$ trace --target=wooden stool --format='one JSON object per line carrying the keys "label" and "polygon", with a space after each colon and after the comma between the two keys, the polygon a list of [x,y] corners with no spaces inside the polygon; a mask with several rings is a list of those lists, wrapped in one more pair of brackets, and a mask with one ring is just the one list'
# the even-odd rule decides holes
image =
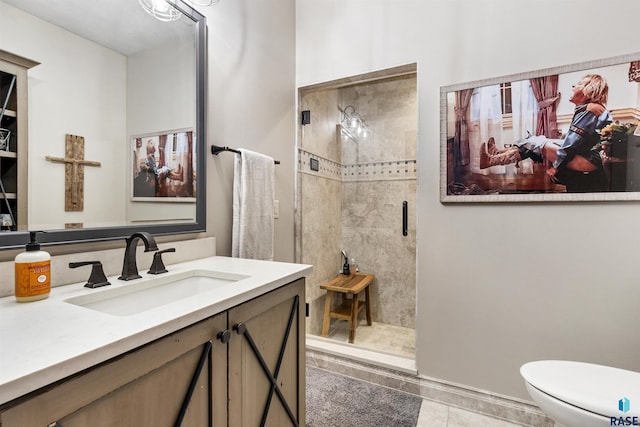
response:
{"label": "wooden stool", "polygon": [[[373,274],[356,273],[348,275],[340,275],[334,279],[320,286],[320,288],[326,290],[324,318],[323,319],[322,336],[327,337],[328,335],[331,318],[335,318],[350,321],[349,343],[353,343],[355,339],[355,334],[358,323],[358,315],[362,309],[366,309],[367,324],[371,327],[372,323],[370,301],[370,291],[369,286],[374,278]],[[332,311],[331,309],[334,292],[342,294],[342,302],[339,307]],[[358,298],[359,294],[364,291],[365,293],[365,299],[364,304],[360,304]],[[351,294],[351,298],[346,298],[347,294]]]}

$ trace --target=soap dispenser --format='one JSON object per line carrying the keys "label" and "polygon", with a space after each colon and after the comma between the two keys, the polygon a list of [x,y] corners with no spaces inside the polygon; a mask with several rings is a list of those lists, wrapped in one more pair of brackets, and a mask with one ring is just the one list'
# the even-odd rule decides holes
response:
{"label": "soap dispenser", "polygon": [[15,258],[15,297],[18,302],[26,302],[35,301],[47,298],[50,293],[50,256],[47,252],[40,250],[40,245],[36,239],[36,231],[30,231],[30,241],[26,246],[26,251],[18,254]]}
{"label": "soap dispenser", "polygon": [[344,263],[342,269],[342,274],[345,275],[349,275],[351,274],[349,265],[348,258],[344,250],[342,252],[341,250],[344,259]]}

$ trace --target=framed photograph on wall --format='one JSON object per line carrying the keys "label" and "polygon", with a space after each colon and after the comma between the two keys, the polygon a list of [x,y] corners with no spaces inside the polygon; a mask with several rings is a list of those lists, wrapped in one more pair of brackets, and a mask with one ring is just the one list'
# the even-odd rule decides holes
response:
{"label": "framed photograph on wall", "polygon": [[440,180],[441,202],[514,202],[640,200],[640,132],[637,127],[640,116],[640,53],[449,86],[441,88],[441,137]]}
{"label": "framed photograph on wall", "polygon": [[180,129],[177,130],[131,136],[132,163],[131,176],[132,201],[187,202],[196,202],[196,178],[195,147],[194,134],[192,129]]}

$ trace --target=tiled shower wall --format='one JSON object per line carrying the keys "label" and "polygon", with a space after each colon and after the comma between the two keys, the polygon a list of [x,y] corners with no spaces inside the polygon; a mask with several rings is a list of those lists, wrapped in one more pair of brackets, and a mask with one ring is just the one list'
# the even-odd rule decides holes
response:
{"label": "tiled shower wall", "polygon": [[[301,97],[301,110],[311,110],[311,123],[302,127],[299,152],[299,236],[300,262],[314,264],[314,272],[307,280],[307,299],[311,304],[308,332],[318,335],[321,330],[325,291],[318,289],[320,285],[336,276],[342,264],[341,250],[345,250],[350,260],[354,258],[361,272],[373,273],[376,277],[371,286],[373,315],[373,321],[415,328],[415,246],[416,160],[417,119],[416,84],[415,75],[397,78],[380,80],[338,89],[327,89],[304,93]],[[365,140],[354,140],[344,135],[336,125],[342,118],[337,106],[353,105],[372,131],[372,136]],[[402,201],[407,201],[409,208],[409,234],[402,236]],[[313,171],[310,167],[311,158],[318,161],[319,171]]]}

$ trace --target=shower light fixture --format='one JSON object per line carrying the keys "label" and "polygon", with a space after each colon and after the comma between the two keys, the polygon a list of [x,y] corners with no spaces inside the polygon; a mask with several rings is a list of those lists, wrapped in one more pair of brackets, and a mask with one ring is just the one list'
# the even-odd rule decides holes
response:
{"label": "shower light fixture", "polygon": [[358,127],[359,122],[359,118],[355,116],[352,116],[349,120],[349,124],[347,125],[351,128],[355,128]]}
{"label": "shower light fixture", "polygon": [[340,124],[343,126],[343,130],[346,131],[349,136],[364,139],[368,138],[371,134],[370,130],[353,106],[349,105],[343,109],[339,107],[338,108],[342,115]]}

